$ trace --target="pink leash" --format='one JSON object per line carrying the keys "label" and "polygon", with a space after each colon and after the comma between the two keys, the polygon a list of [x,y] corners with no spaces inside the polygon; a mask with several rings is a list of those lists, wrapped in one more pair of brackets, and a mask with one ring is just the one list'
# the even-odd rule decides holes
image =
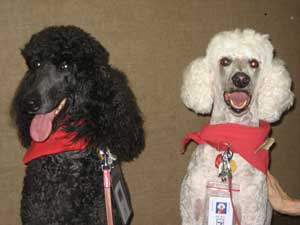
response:
{"label": "pink leash", "polygon": [[233,202],[232,189],[232,177],[230,173],[228,176],[228,183],[230,196],[230,200],[232,205],[234,216],[238,225],[241,225],[241,223],[237,213],[237,211]]}
{"label": "pink leash", "polygon": [[113,222],[112,210],[111,197],[111,184],[110,169],[106,168],[108,169],[103,169],[103,179],[104,187],[105,199],[106,215],[107,221],[107,225],[111,225],[115,224]]}

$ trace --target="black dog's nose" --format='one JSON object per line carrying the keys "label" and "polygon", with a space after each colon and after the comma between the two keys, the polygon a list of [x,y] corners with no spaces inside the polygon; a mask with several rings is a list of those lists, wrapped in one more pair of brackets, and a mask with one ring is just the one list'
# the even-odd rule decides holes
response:
{"label": "black dog's nose", "polygon": [[236,72],[232,78],[233,83],[236,87],[240,88],[244,88],[248,86],[250,82],[250,77],[246,74],[242,72],[237,72],[237,74]]}
{"label": "black dog's nose", "polygon": [[40,98],[39,98],[35,96],[29,96],[25,98],[23,102],[23,109],[29,113],[33,113],[37,112],[40,108],[41,104],[41,102]]}

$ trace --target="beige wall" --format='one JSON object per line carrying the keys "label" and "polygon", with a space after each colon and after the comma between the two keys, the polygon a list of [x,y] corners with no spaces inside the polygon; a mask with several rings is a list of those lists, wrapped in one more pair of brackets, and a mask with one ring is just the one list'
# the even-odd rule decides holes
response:
{"label": "beige wall", "polygon": [[[126,177],[131,191],[135,215],[132,225],[169,225],[180,224],[179,207],[179,191],[181,180],[185,172],[190,155],[194,146],[190,145],[188,153],[183,156],[179,155],[180,142],[187,131],[194,131],[210,119],[198,117],[184,107],[179,97],[183,69],[191,60],[204,53],[209,40],[214,33],[227,29],[251,27],[261,32],[270,34],[280,57],[285,60],[294,80],[294,90],[297,98],[300,98],[299,88],[300,82],[300,0],[290,0],[265,1],[257,0],[232,1],[210,0],[129,0],[123,1],[111,0],[107,1],[95,0],[54,0],[50,1],[30,0],[0,0],[0,161],[0,224],[11,225],[20,224],[19,215],[19,202],[24,167],[21,162],[23,151],[19,144],[14,130],[9,119],[9,105],[15,89],[25,70],[25,65],[18,51],[32,34],[48,25],[61,24],[74,24],[93,34],[110,51],[112,63],[127,73],[131,84],[145,117],[147,148],[138,160],[125,166]],[[272,171],[291,195],[300,197],[300,149],[300,111],[297,105],[293,111],[287,114],[282,122],[273,126],[273,135],[278,143],[272,152]]]}

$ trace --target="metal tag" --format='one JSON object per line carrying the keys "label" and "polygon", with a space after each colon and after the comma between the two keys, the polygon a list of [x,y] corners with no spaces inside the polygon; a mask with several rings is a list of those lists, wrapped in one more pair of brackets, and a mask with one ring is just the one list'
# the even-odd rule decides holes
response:
{"label": "metal tag", "polygon": [[232,176],[232,172],[230,162],[233,157],[233,152],[232,152],[229,147],[227,150],[223,152],[222,157],[222,162],[219,167],[219,175],[217,176],[221,177],[222,182],[223,182],[227,181],[227,177],[230,176]]}

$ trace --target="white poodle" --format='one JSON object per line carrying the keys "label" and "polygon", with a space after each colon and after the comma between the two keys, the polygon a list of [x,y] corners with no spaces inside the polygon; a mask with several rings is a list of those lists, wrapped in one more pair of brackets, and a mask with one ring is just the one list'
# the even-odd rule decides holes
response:
{"label": "white poodle", "polygon": [[[279,120],[283,112],[290,108],[293,104],[294,96],[291,90],[291,79],[282,61],[273,55],[273,47],[269,40],[268,35],[263,35],[249,29],[243,30],[238,30],[222,32],[216,35],[210,42],[206,52],[206,56],[195,60],[189,65],[184,74],[181,96],[184,104],[195,112],[201,114],[211,114],[211,126],[217,125],[232,124],[237,125],[237,143],[240,136],[243,136],[243,128],[259,128],[263,125],[268,130],[269,123]],[[268,165],[268,154],[266,150],[259,151],[259,145],[253,146],[251,152],[246,153],[238,146],[231,147],[231,139],[221,138],[222,142],[212,144],[204,138],[198,134],[198,138],[203,139],[193,153],[187,172],[182,184],[180,200],[182,221],[183,225],[239,224],[238,219],[242,225],[269,225],[271,221],[271,209],[267,200],[266,169]],[[230,205],[229,210],[231,214],[226,219],[213,210],[215,197],[225,197],[225,203]],[[233,153],[233,157],[227,161],[223,149],[215,146],[227,145]],[[222,173],[227,169],[227,174],[232,174],[232,179],[223,176],[225,182],[221,181]],[[241,139],[241,145],[246,145],[253,142]],[[229,190],[233,193],[233,208],[231,204]],[[189,136],[193,140],[197,139],[197,134]],[[227,185],[231,179],[233,183],[231,188]],[[246,140],[248,133],[244,133]],[[235,209],[237,216],[233,215]]]}

